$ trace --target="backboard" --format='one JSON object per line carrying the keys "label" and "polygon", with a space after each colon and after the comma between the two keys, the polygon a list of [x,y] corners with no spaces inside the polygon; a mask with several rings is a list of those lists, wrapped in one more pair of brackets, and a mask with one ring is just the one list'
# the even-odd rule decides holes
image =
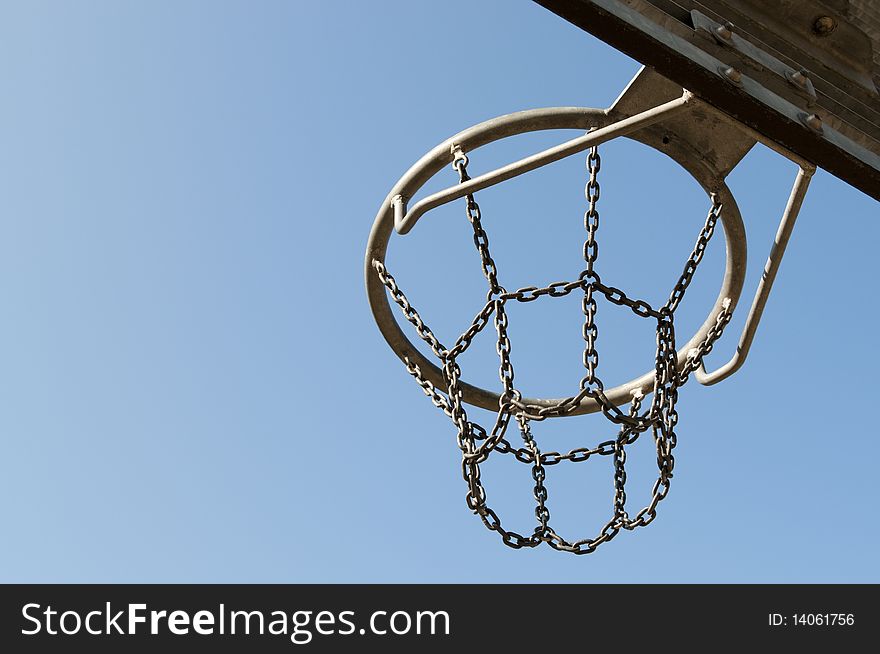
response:
{"label": "backboard", "polygon": [[880,201],[880,4],[866,0],[534,0],[541,5],[635,59],[768,138]]}

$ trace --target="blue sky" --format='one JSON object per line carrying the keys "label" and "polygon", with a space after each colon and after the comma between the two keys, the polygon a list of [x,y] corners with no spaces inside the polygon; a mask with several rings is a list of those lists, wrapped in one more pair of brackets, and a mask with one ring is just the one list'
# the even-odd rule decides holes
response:
{"label": "blue sky", "polygon": [[[590,557],[507,549],[466,510],[454,430],[414,385],[373,324],[362,285],[363,249],[378,206],[399,175],[435,144],[469,125],[514,110],[553,105],[609,106],[639,65],[527,0],[466,2],[90,2],[6,2],[0,20],[1,141],[0,338],[0,520],[0,580],[10,582],[878,582],[876,465],[880,452],[875,416],[877,203],[821,171],[816,175],[748,362],[740,373],[717,387],[683,387],[673,488],[651,527],[619,536]],[[607,282],[658,304],[668,294],[709,207],[700,188],[663,156],[634,143],[614,141],[603,150],[599,271]],[[480,194],[484,221],[504,283],[510,288],[578,276],[582,237],[584,159],[578,156]],[[485,293],[462,205],[430,213],[409,236],[392,238],[388,266],[428,322],[449,342],[467,325]],[[572,297],[514,307],[510,317],[517,378],[529,394],[566,394],[580,378],[580,304]],[[751,250],[746,294],[757,282],[795,171],[793,164],[758,146],[729,180],[746,221]],[[611,509],[611,460],[592,461],[548,472],[551,507],[560,529],[577,537],[595,534]],[[651,367],[652,329],[612,306],[599,304],[600,352],[608,386]],[[506,525],[528,532],[532,510],[529,468],[496,459],[486,464],[486,485]],[[677,318],[680,338],[699,325],[717,290],[724,253],[714,240]],[[611,437],[610,425],[593,415],[534,426],[545,450],[592,444]],[[523,137],[472,154],[473,173],[571,137],[570,133]],[[492,338],[481,340],[462,362],[465,379],[497,386]],[[651,443],[639,441],[631,453],[631,502],[644,504],[651,481]],[[748,304],[747,298],[711,360],[718,366],[732,350]],[[456,182],[448,170],[431,188]]]}

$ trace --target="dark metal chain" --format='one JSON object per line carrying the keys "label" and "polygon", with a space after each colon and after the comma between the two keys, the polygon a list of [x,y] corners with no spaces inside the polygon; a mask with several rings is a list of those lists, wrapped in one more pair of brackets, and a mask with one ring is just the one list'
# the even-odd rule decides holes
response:
{"label": "dark metal chain", "polygon": [[[581,447],[575,448],[564,454],[555,451],[541,452],[541,465],[546,466],[552,466],[564,462],[571,462],[575,463],[587,461],[592,455],[609,456],[615,454],[620,439],[605,441],[592,448]],[[436,407],[449,417],[452,417],[449,401],[430,381],[425,378],[417,364],[405,357],[404,362],[409,373]],[[520,463],[529,464],[534,462],[534,454],[531,449],[525,447],[515,448],[506,439],[501,438],[493,450],[503,454],[512,454]],[[470,429],[475,441],[484,441],[488,436],[484,429],[476,423],[470,423]],[[640,432],[630,432],[623,444],[628,445],[634,443],[638,438]]]}
{"label": "dark metal chain", "polygon": [[428,380],[424,378],[418,365],[413,362],[406,356],[404,362],[409,373],[415,380],[422,389],[425,394],[432,402],[435,406],[445,413],[448,417],[452,418],[452,413],[448,399],[438,392],[435,386]]}
{"label": "dark metal chain", "polygon": [[[589,178],[585,188],[585,194],[589,205],[584,217],[584,223],[587,235],[583,250],[586,267],[580,279],[591,279],[594,275],[594,265],[598,256],[598,247],[596,236],[599,226],[599,214],[597,208],[597,203],[600,196],[600,187],[598,181],[598,173],[601,167],[601,160],[598,153],[598,148],[594,146],[590,151],[587,160]],[[582,304],[582,311],[585,319],[582,331],[585,347],[582,360],[587,373],[580,382],[581,389],[596,388],[601,392],[602,384],[596,377],[596,369],[599,363],[599,356],[595,346],[598,335],[598,328],[595,322],[597,306],[594,296],[594,285],[590,282],[585,286]]]}
{"label": "dark metal chain", "polygon": [[[483,272],[489,284],[489,299],[505,291],[498,283],[496,265],[489,252],[489,241],[488,236],[482,227],[480,208],[472,194],[467,194],[466,199],[466,207],[467,217],[473,228],[473,239],[481,258],[481,264]],[[459,173],[459,183],[467,182],[470,178],[467,172],[468,158],[460,148],[456,148],[453,152],[453,168]]]}
{"label": "dark metal chain", "polygon": [[[558,281],[543,287],[525,287],[509,293],[499,282],[497,267],[490,253],[488,236],[482,226],[480,208],[472,195],[467,195],[467,217],[473,229],[473,238],[489,288],[485,305],[450,349],[446,349],[414,309],[382,262],[372,262],[377,274],[408,321],[442,363],[443,391],[436,388],[409,357],[403,357],[408,371],[436,407],[450,418],[458,430],[457,441],[462,454],[462,475],[467,484],[466,504],[489,529],[498,532],[505,544],[514,548],[535,547],[545,542],[554,549],[585,555],[613,538],[622,529],[631,530],[654,521],[658,504],[667,496],[673,472],[676,435],[678,390],[700,366],[731,319],[730,301],[725,301],[706,337],[688,353],[683,365],[678,366],[673,315],[694,275],[723,210],[717,196],[712,194],[712,207],[691,254],[666,304],[659,311],[643,300],[629,298],[622,290],[603,284],[594,268],[598,255],[597,239],[600,159],[597,148],[592,148],[587,159],[589,178],[584,190],[589,205],[583,219],[587,234],[583,249],[585,268],[576,281]],[[546,407],[525,404],[515,386],[506,308],[507,301],[530,302],[544,296],[561,297],[581,289],[584,294],[582,302],[585,376],[581,379],[579,392]],[[651,406],[642,412],[642,391],[635,391],[627,414],[606,398],[603,384],[597,373],[598,363],[596,313],[596,293],[616,305],[628,307],[636,316],[657,320],[657,345]],[[547,505],[546,468],[564,462],[584,462],[595,456],[611,456],[614,464],[614,488],[613,515],[595,538],[567,541],[550,527],[550,511]],[[531,466],[537,526],[529,537],[504,528],[498,515],[488,505],[479,465],[493,452],[511,455],[518,461]],[[502,391],[494,424],[490,432],[469,419],[464,405],[459,357],[490,322],[494,323]],[[606,418],[620,426],[617,437],[590,448],[580,447],[563,454],[553,451],[541,452],[531,431],[530,422],[568,415],[587,397],[596,401]],[[631,519],[626,512],[626,448],[650,428],[657,455],[658,477],[652,488],[650,502]],[[468,158],[460,148],[453,149],[453,165],[462,183],[470,179],[467,170]],[[504,438],[511,416],[517,419],[524,446],[517,448]]]}
{"label": "dark metal chain", "polygon": [[674,312],[684,296],[686,290],[689,285],[696,270],[703,257],[706,247],[714,232],[715,227],[721,215],[723,207],[717,194],[711,193],[712,205],[704,225],[699,235],[692,252],[686,263],[682,274],[676,284],[665,306],[670,312]]}
{"label": "dark metal chain", "polygon": [[588,201],[588,207],[584,216],[584,224],[587,235],[583,250],[583,254],[586,265],[584,275],[589,277],[593,271],[594,265],[598,257],[598,245],[596,236],[599,226],[599,217],[597,206],[600,195],[600,188],[597,177],[601,167],[601,161],[598,151],[598,147],[594,146],[590,150],[587,159],[587,165],[589,177],[585,187],[585,195]]}
{"label": "dark metal chain", "polygon": [[[626,450],[625,446],[629,444],[630,435],[625,428],[621,430],[614,448],[614,486],[615,490],[614,503],[614,520],[619,524],[624,525],[630,521],[626,513],[626,497],[625,486],[627,478],[625,466],[626,462]],[[643,398],[641,391],[633,393],[630,415],[637,415]]]}
{"label": "dark metal chain", "polygon": [[691,374],[703,365],[703,360],[712,350],[715,343],[721,336],[725,327],[730,321],[732,317],[730,298],[726,298],[722,303],[722,309],[718,314],[714,323],[705,337],[697,347],[688,352],[686,362],[678,372],[676,385],[680,387],[687,382]]}
{"label": "dark metal chain", "polygon": [[[490,253],[488,236],[482,226],[480,208],[473,195],[469,193],[466,197],[466,207],[467,217],[473,228],[473,240],[480,256],[481,266],[489,286],[488,299],[490,304],[494,303],[494,323],[497,334],[496,351],[500,359],[499,374],[503,386],[502,402],[519,399],[519,394],[514,387],[514,371],[510,358],[511,346],[507,331],[508,322],[503,299],[492,299],[507,292],[498,282],[496,265]],[[458,172],[460,184],[471,178],[467,172],[468,158],[459,147],[453,150],[453,168]],[[468,337],[469,330],[463,336],[467,342],[473,337]],[[488,304],[480,316],[489,311]],[[473,327],[478,331],[476,323]]]}
{"label": "dark metal chain", "polygon": [[406,319],[415,327],[418,334],[430,347],[435,355],[442,358],[445,349],[430,329],[425,324],[418,313],[410,304],[403,292],[398,288],[396,281],[381,262],[374,260],[373,265],[381,282],[385,285],[394,301],[401,309]]}
{"label": "dark metal chain", "polygon": [[521,288],[515,291],[502,293],[498,298],[505,301],[513,300],[524,303],[531,302],[545,296],[552,297],[563,297],[578,289],[585,289],[591,285],[609,301],[617,305],[629,307],[637,316],[659,319],[662,315],[645,301],[631,299],[620,289],[604,285],[597,274],[593,273],[592,280],[580,279],[573,281],[559,281],[540,288],[532,286]]}
{"label": "dark metal chain", "polygon": [[488,323],[490,318],[496,310],[496,301],[489,301],[477,315],[468,329],[459,337],[454,345],[445,355],[446,357],[455,358],[464,352],[470,345],[473,339]]}
{"label": "dark metal chain", "polygon": [[545,470],[543,466],[541,453],[531,433],[528,419],[520,415],[518,418],[522,439],[532,458],[532,475],[534,482],[533,494],[537,504],[534,513],[539,525],[535,530],[534,536],[542,539],[549,535],[549,527],[550,513],[546,504],[548,493],[544,483],[546,476]]}
{"label": "dark metal chain", "polygon": [[[619,532],[621,528],[626,528],[629,521],[626,515],[625,508],[626,495],[625,490],[626,475],[624,445],[631,441],[631,428],[624,426],[620,431],[618,438],[614,443],[615,464],[614,485],[615,491],[613,516],[602,528],[597,536],[593,538],[587,538],[575,541],[568,541],[551,528],[546,528],[544,541],[554,549],[580,555],[592,553],[600,545],[613,539]],[[636,416],[640,409],[642,398],[641,393],[634,393],[629,413],[631,417]]]}
{"label": "dark metal chain", "polygon": [[626,521],[622,526],[629,530],[649,524],[655,519],[657,505],[668,495],[674,462],[672,452],[677,442],[674,430],[677,420],[675,405],[677,401],[677,389],[674,383],[677,359],[674,328],[670,311],[667,318],[658,322],[657,339],[657,353],[655,359],[655,381],[651,409],[651,414],[655,418],[652,427],[657,455],[658,477],[652,489],[652,496],[649,504],[638,512],[634,519]]}

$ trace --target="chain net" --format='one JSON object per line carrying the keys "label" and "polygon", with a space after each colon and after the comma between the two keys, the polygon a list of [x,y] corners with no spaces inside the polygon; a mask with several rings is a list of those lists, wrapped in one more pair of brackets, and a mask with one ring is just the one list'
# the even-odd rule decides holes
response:
{"label": "chain net", "polygon": [[[473,195],[466,195],[466,212],[488,287],[487,301],[470,325],[450,348],[445,347],[421,318],[381,261],[372,261],[377,275],[407,320],[439,360],[445,388],[441,390],[424,377],[416,363],[404,358],[408,371],[436,407],[443,411],[453,422],[462,456],[462,474],[467,486],[466,503],[488,529],[498,533],[505,544],[513,548],[532,548],[544,543],[557,550],[587,555],[621,531],[646,526],[656,518],[658,504],[667,496],[673,474],[676,436],[678,390],[708,355],[731,318],[730,303],[725,301],[706,337],[688,353],[683,365],[678,366],[673,315],[683,298],[721,216],[723,206],[713,193],[712,205],[693,250],[667,302],[658,310],[643,300],[629,298],[622,290],[604,284],[595,269],[598,253],[600,155],[594,146],[587,156],[588,179],[585,190],[588,206],[583,219],[587,236],[583,247],[584,269],[576,280],[555,282],[544,287],[525,287],[510,293],[499,283],[497,267],[490,253],[488,236],[482,227],[480,209]],[[575,394],[547,406],[527,405],[515,385],[506,309],[507,302],[530,302],[544,296],[560,297],[582,291],[584,375]],[[598,370],[596,294],[617,305],[628,307],[636,316],[656,320],[656,352],[650,405],[643,409],[644,395],[636,390],[626,413],[607,399]],[[576,540],[567,540],[552,528],[545,469],[563,462],[581,463],[595,456],[612,456],[614,492],[612,516],[595,536]],[[536,524],[529,536],[507,529],[487,501],[487,493],[481,481],[480,465],[493,453],[512,455],[516,460],[531,467]],[[456,360],[490,322],[494,324],[502,390],[494,423],[489,431],[467,417],[461,386],[461,370]],[[592,447],[575,448],[567,453],[541,450],[531,430],[531,422],[568,415],[587,397],[595,401],[606,418],[618,427],[617,436]],[[648,504],[631,516],[626,509],[626,448],[650,429],[656,449],[658,474]],[[453,167],[462,183],[468,180],[468,157],[458,148],[454,152]],[[516,420],[523,446],[514,446],[506,437],[511,416]]]}

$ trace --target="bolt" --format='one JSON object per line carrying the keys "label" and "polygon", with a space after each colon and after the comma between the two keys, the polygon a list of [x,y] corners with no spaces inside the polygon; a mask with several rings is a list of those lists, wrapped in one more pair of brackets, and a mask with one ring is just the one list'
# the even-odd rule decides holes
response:
{"label": "bolt", "polygon": [[815,20],[812,28],[814,33],[819,36],[828,36],[837,26],[837,22],[832,16],[820,16]]}
{"label": "bolt", "polygon": [[728,80],[735,84],[741,84],[742,79],[742,75],[740,71],[731,66],[723,67],[721,72]]}
{"label": "bolt", "polygon": [[797,86],[802,88],[806,88],[809,81],[808,74],[806,70],[802,70],[792,73],[790,76],[790,80]]}
{"label": "bolt", "polygon": [[714,31],[715,35],[724,40],[729,41],[732,37],[733,23],[727,22],[726,24],[716,27]]}
{"label": "bolt", "polygon": [[818,115],[814,114],[810,114],[802,116],[802,121],[811,129],[818,132],[822,132],[823,123],[821,119]]}

